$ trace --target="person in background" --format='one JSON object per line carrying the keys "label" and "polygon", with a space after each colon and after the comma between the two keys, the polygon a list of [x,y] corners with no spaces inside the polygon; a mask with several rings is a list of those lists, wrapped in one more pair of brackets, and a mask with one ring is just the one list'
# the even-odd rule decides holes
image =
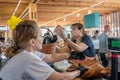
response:
{"label": "person in background", "polygon": [[71,36],[69,32],[67,35],[67,38],[71,39]]}
{"label": "person in background", "polygon": [[3,44],[0,40],[0,56],[2,53],[3,49],[2,46]]}
{"label": "person in background", "polygon": [[0,40],[0,71],[2,67],[2,56],[1,58],[2,54],[2,44]]}
{"label": "person in background", "polygon": [[53,62],[58,61],[69,58],[70,54],[69,53],[57,54],[44,54],[38,51],[42,48],[43,39],[41,33],[41,31],[36,22],[31,20],[25,20],[21,22],[20,22],[13,31],[13,38],[14,42],[13,46],[10,47],[6,49],[5,54],[9,59],[5,66],[4,66],[0,72],[0,78],[4,80],[72,80],[77,77],[79,76],[80,77],[83,73],[87,71],[87,69],[82,66],[79,66],[79,69],[77,69],[72,72],[67,72],[61,73],[57,72],[53,69],[46,63],[51,62]]}
{"label": "person in background", "polygon": [[99,31],[97,29],[94,33],[93,37],[91,38],[94,40],[98,39]]}
{"label": "person in background", "polygon": [[105,25],[104,28],[104,32],[103,32],[98,36],[99,42],[99,50],[100,56],[102,63],[103,66],[106,67],[108,66],[108,60],[107,60],[105,55],[109,53],[110,55],[110,53],[107,49],[107,41],[110,36],[110,25]]}
{"label": "person in background", "polygon": [[44,35],[44,36],[48,35],[51,36],[51,34],[49,33],[51,33],[49,29],[47,29],[47,31]]}
{"label": "person in background", "polygon": [[99,39],[98,41],[99,31],[97,29],[94,33],[94,35],[92,37],[93,42],[95,49],[95,53],[98,54],[99,52]]}
{"label": "person in background", "polygon": [[[67,45],[66,47],[56,50],[58,51],[65,52],[69,51],[68,52],[76,51],[78,52],[74,54],[77,54],[79,51],[81,55],[82,53],[86,56],[85,57],[93,59],[95,58],[95,51],[93,43],[89,36],[84,33],[84,28],[82,24],[80,23],[75,23],[71,25],[72,33],[71,31],[72,37],[72,39],[71,40],[65,36],[64,31],[63,33],[64,29],[61,25],[57,25],[57,28],[56,26],[55,31],[57,34],[58,35],[64,40]],[[77,58],[78,56],[79,60],[82,55],[77,56],[79,55],[75,56]]]}
{"label": "person in background", "polygon": [[91,36],[90,33],[90,31],[85,31],[85,34],[89,36]]}
{"label": "person in background", "polygon": [[51,37],[50,30],[48,28],[47,31],[44,35],[43,44],[49,44],[51,41]]}
{"label": "person in background", "polygon": [[48,28],[47,29],[47,33],[44,34],[43,44],[48,44],[55,43],[56,42],[58,38],[57,35],[53,34],[51,30]]}

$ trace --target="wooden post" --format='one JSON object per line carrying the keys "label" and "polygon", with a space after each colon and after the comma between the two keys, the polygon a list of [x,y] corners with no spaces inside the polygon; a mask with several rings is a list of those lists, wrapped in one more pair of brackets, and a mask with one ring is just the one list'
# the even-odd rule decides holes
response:
{"label": "wooden post", "polygon": [[29,4],[29,19],[37,21],[37,4]]}

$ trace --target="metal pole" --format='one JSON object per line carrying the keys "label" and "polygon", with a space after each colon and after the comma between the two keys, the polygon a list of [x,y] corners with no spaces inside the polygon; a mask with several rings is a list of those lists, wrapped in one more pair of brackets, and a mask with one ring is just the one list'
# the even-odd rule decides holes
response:
{"label": "metal pole", "polygon": [[111,80],[118,80],[118,53],[116,52],[112,52],[112,63],[111,70],[112,68],[111,73],[112,71],[111,76]]}

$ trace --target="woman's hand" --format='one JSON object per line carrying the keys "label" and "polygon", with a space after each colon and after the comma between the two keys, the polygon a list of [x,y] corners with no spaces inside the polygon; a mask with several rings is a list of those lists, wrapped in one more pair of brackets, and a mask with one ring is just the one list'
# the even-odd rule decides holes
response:
{"label": "woman's hand", "polygon": [[62,38],[64,38],[62,39],[66,38],[64,31],[64,29],[61,25],[57,25],[57,27],[55,29],[56,34]]}
{"label": "woman's hand", "polygon": [[111,60],[112,55],[111,52],[106,53],[105,55],[107,59],[107,60]]}

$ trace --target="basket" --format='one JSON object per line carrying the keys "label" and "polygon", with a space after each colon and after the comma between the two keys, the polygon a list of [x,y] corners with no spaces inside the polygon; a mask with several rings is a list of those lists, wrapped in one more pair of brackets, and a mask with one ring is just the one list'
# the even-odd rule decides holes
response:
{"label": "basket", "polygon": [[42,45],[42,49],[40,51],[46,54],[51,54],[55,53],[56,49],[56,48],[54,43],[50,43],[52,44],[44,44]]}

